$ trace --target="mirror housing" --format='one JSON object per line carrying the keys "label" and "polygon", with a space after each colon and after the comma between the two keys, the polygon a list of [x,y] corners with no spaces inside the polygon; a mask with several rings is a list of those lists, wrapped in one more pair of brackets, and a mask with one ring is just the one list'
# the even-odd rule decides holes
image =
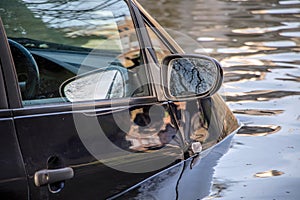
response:
{"label": "mirror housing", "polygon": [[165,57],[163,61],[162,72],[162,76],[163,90],[165,95],[168,100],[178,101],[183,100],[198,98],[203,98],[211,96],[217,92],[220,88],[222,84],[223,80],[223,71],[219,62],[212,58],[206,56],[198,55],[170,55]]}

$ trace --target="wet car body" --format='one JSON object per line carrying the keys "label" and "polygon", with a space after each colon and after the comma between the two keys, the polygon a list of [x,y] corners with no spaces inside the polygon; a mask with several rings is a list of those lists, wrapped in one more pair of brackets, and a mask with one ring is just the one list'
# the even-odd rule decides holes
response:
{"label": "wet car body", "polygon": [[[0,75],[0,129],[2,135],[0,157],[0,197],[12,199],[102,199],[113,197],[163,170],[171,170],[188,163],[201,154],[201,150],[209,150],[235,132],[239,126],[238,122],[219,95],[215,93],[219,86],[194,96],[182,95],[172,98],[172,89],[168,90],[163,87],[162,76],[168,74],[161,72],[167,59],[160,59],[160,56],[175,60],[176,55],[185,56],[180,48],[136,1],[116,1],[110,4],[106,1],[98,1],[97,9],[103,10],[98,19],[105,17],[115,21],[107,23],[107,29],[99,29],[97,33],[83,32],[60,21],[56,24],[51,24],[54,20],[47,21],[47,30],[56,30],[46,35],[36,34],[37,38],[31,38],[30,26],[24,29],[29,33],[18,33],[18,28],[10,27],[19,24],[8,21],[12,19],[23,20],[20,16],[14,16],[14,9],[22,7],[35,14],[32,19],[42,19],[35,23],[45,22],[45,19],[35,16],[42,11],[49,18],[53,17],[45,5],[32,4],[28,1],[11,6],[13,1],[2,1],[2,6],[0,33],[1,68]],[[105,76],[114,74],[113,82],[119,73],[125,87],[115,97],[112,91],[120,91],[119,86],[112,82],[107,85],[103,97],[86,94],[72,98],[67,96],[66,86],[75,87],[81,85],[76,80],[92,81],[90,74]],[[107,38],[122,43],[121,54],[118,45],[108,50],[104,47],[96,49],[72,43],[74,38],[88,46],[99,34],[106,42]],[[87,8],[75,9],[71,1],[65,12],[85,14],[88,10],[97,11]],[[54,35],[58,29],[63,29],[64,36],[55,42],[47,37]],[[200,57],[204,61],[217,65],[215,59]],[[131,34],[135,35],[134,41],[130,43],[124,41]],[[119,17],[117,8],[125,8]],[[200,145],[198,151],[192,148],[193,144]],[[161,43],[164,49],[157,48],[157,43]],[[187,59],[197,59],[197,56],[191,55]],[[64,38],[71,43],[62,44]],[[104,71],[98,66],[107,66]],[[91,90],[99,89],[95,84]],[[102,45],[111,47],[112,43]],[[68,84],[77,82],[76,86]],[[95,23],[88,20],[88,24]]]}

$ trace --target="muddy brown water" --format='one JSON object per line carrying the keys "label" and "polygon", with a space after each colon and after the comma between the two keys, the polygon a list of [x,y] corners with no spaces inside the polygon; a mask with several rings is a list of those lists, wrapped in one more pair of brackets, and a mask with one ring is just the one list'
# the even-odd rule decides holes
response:
{"label": "muddy brown water", "polygon": [[204,199],[295,199],[300,199],[300,88],[300,0],[191,0],[187,1],[177,0],[140,0],[141,4],[173,35],[177,36],[177,40],[187,52],[203,54],[215,57],[222,63],[225,71],[225,81],[221,93],[239,120],[245,125],[239,133],[234,137],[232,145],[228,153],[219,160],[214,172],[212,187],[209,195]]}

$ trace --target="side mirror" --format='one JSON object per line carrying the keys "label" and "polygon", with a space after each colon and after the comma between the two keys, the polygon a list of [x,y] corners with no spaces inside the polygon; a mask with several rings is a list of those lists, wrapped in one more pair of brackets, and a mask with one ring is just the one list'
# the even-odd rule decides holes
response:
{"label": "side mirror", "polygon": [[165,95],[167,99],[176,101],[202,97],[201,98],[210,96],[217,92],[220,88],[222,84],[223,80],[223,71],[219,63],[214,59],[209,57],[197,55],[171,55],[164,58],[163,62],[162,75],[164,90]]}
{"label": "side mirror", "polygon": [[124,74],[118,69],[114,67],[97,70],[81,75],[72,78],[66,81],[61,85],[60,90],[61,95],[65,97],[68,101],[72,102],[87,101],[95,100],[108,99],[121,98],[125,96],[125,79],[123,76]]}

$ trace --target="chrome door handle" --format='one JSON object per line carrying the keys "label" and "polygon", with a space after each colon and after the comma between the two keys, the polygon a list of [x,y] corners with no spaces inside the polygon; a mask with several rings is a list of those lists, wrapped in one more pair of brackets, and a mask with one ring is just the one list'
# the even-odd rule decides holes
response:
{"label": "chrome door handle", "polygon": [[48,169],[42,170],[35,172],[34,177],[34,182],[37,187],[62,181],[73,178],[74,176],[74,172],[72,168],[68,167],[64,168],[56,169]]}

